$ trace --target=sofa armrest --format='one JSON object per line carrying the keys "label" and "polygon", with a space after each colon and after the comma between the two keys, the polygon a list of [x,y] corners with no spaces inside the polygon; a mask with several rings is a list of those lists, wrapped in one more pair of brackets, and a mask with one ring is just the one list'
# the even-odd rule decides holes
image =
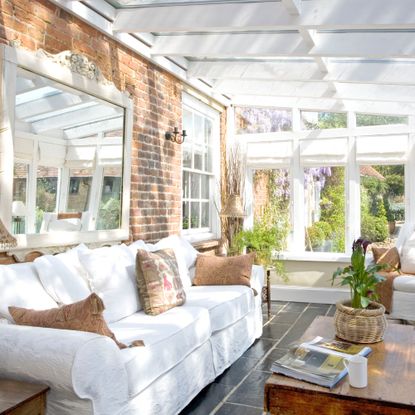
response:
{"label": "sofa armrest", "polygon": [[260,295],[262,291],[262,287],[264,286],[264,275],[265,277],[264,267],[259,265],[253,265],[252,269],[251,278],[251,287],[255,289]]}
{"label": "sofa armrest", "polygon": [[51,389],[64,394],[71,393],[82,399],[91,399],[95,414],[116,414],[126,403],[128,399],[128,386],[127,373],[122,360],[121,352],[113,341],[109,338],[96,334],[84,332],[2,324],[0,328],[0,372],[3,377],[47,384]]}

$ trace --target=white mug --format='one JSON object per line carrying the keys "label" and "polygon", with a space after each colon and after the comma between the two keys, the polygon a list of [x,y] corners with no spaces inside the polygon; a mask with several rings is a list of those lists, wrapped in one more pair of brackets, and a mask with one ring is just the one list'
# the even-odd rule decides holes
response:
{"label": "white mug", "polygon": [[364,388],[368,385],[367,366],[367,360],[364,356],[358,355],[354,355],[349,358],[344,360],[344,363],[348,371],[349,375],[349,382],[350,386],[357,388]]}

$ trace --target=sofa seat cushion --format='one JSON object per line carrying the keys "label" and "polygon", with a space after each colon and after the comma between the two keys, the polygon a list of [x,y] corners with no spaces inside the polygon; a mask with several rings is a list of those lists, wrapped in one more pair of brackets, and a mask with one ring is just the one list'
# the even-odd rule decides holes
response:
{"label": "sofa seat cushion", "polygon": [[128,344],[137,339],[143,340],[145,346],[121,350],[123,360],[128,374],[130,396],[135,396],[154,381],[179,363],[194,350],[200,346],[210,338],[211,332],[209,314],[207,309],[185,306],[173,308],[156,316],[150,316],[141,311],[134,314],[109,326],[119,341]]}
{"label": "sofa seat cushion", "polygon": [[401,276],[395,278],[394,281],[394,290],[404,292],[415,293],[415,275],[399,275]]}
{"label": "sofa seat cushion", "polygon": [[236,285],[226,286],[220,286],[193,286],[187,290],[187,296],[186,305],[190,306],[206,308],[209,312],[212,332],[221,330],[231,325],[245,316],[254,308],[254,296],[253,291],[250,287]]}

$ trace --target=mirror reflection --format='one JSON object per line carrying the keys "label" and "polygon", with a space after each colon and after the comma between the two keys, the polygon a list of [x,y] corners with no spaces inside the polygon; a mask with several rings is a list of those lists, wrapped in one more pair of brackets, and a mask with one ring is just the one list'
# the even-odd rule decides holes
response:
{"label": "mirror reflection", "polygon": [[16,84],[13,199],[12,210],[13,221],[12,228],[15,234],[27,234],[63,231],[85,231],[118,229],[121,225],[122,175],[123,140],[124,134],[124,108],[110,103],[34,73],[19,68]]}

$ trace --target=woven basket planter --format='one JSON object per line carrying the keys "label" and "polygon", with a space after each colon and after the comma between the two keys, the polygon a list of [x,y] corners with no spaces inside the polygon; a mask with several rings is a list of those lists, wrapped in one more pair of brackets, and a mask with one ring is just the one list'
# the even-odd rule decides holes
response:
{"label": "woven basket planter", "polygon": [[384,306],[372,301],[366,309],[355,309],[350,306],[350,301],[346,302],[338,302],[336,305],[336,311],[334,317],[336,336],[344,340],[359,343],[375,343],[383,340],[385,330],[387,325]]}

